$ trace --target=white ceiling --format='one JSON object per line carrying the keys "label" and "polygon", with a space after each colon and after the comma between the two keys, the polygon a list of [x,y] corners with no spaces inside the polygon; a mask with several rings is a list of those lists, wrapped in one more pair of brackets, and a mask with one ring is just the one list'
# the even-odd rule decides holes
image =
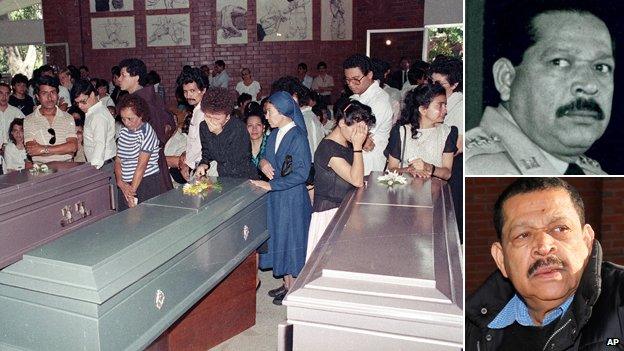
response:
{"label": "white ceiling", "polygon": [[24,7],[27,7],[36,4],[41,3],[42,0],[0,0],[0,16],[4,15],[8,13]]}

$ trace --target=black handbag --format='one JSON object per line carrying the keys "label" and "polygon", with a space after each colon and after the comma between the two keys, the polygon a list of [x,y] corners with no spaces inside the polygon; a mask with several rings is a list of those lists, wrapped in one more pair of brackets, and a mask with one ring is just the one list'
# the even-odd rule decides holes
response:
{"label": "black handbag", "polygon": [[[289,175],[292,171],[293,164],[292,155],[286,155],[286,156],[282,165],[280,173],[282,177]],[[308,177],[306,180],[306,185],[312,185],[314,184],[314,180],[315,170],[313,165],[312,163]]]}
{"label": "black handbag", "polygon": [[286,155],[286,156],[282,165],[280,173],[282,177],[284,177],[288,175],[292,172],[292,155]]}

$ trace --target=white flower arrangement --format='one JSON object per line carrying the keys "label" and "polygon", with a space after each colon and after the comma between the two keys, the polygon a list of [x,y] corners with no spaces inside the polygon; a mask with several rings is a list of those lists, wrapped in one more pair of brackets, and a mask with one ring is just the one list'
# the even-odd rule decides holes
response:
{"label": "white flower arrangement", "polygon": [[30,170],[31,173],[47,173],[52,172],[46,164],[37,163],[33,163],[33,165],[31,169]]}
{"label": "white flower arrangement", "polygon": [[389,187],[393,187],[395,185],[403,185],[407,183],[407,178],[399,174],[395,171],[391,172],[387,171],[384,175],[377,177],[377,181],[380,183],[385,185]]}

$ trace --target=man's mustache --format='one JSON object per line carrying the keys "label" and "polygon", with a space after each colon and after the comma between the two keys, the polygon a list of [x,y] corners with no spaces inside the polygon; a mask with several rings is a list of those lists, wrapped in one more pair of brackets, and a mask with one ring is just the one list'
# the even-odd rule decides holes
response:
{"label": "man's mustache", "polygon": [[595,100],[591,99],[578,98],[570,103],[560,107],[557,109],[556,114],[557,117],[566,117],[567,114],[571,112],[582,111],[587,111],[596,112],[596,115],[591,116],[597,120],[603,120],[605,117],[603,110],[600,106]]}
{"label": "man's mustache", "polygon": [[545,258],[536,260],[529,268],[527,275],[530,277],[535,273],[535,271],[542,267],[549,266],[555,266],[559,268],[564,268],[566,264],[565,263],[562,259],[556,256],[552,255]]}

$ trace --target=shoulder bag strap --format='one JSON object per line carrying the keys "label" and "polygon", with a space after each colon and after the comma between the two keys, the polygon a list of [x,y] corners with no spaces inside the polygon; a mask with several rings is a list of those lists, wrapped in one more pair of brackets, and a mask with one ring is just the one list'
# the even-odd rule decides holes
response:
{"label": "shoulder bag strap", "polygon": [[402,137],[401,135],[400,137],[402,141],[402,148],[400,160],[400,167],[403,168],[405,156],[406,144],[407,134],[406,136],[407,131],[406,129],[406,125],[404,125],[402,129],[403,133]]}

